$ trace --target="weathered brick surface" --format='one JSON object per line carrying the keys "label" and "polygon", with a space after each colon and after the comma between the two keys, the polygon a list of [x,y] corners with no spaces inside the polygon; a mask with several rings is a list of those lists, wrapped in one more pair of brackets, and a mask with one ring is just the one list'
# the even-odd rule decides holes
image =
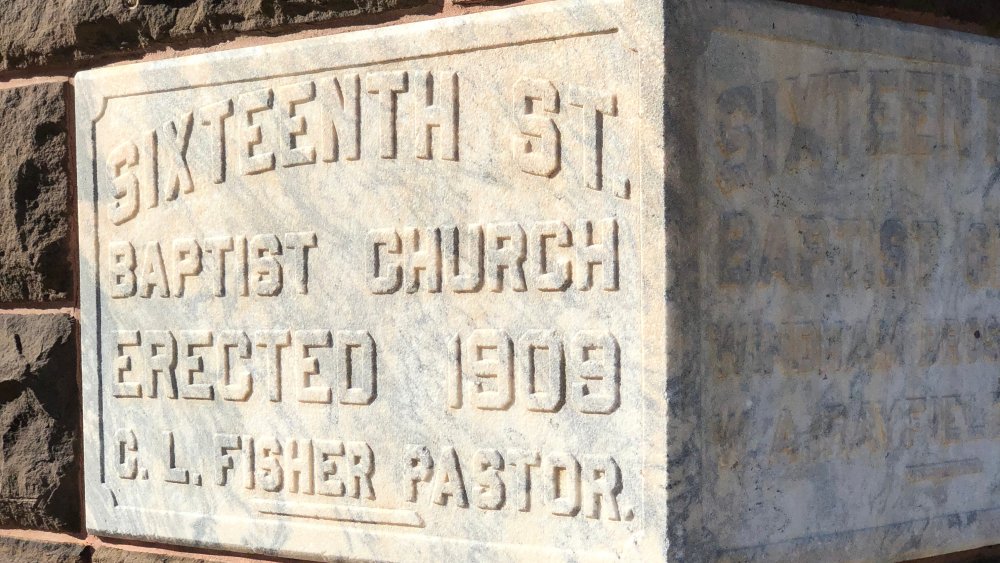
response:
{"label": "weathered brick surface", "polygon": [[11,563],[89,563],[91,548],[77,543],[64,543],[30,540],[6,537],[0,537],[0,561]]}
{"label": "weathered brick surface", "polygon": [[995,2],[979,0],[852,0],[858,4],[908,10],[935,14],[957,20],[982,23],[992,20],[1000,20],[1000,6]]}
{"label": "weathered brick surface", "polygon": [[364,14],[374,14],[402,7],[423,4],[428,0],[188,0],[180,1],[158,0],[11,0],[0,11],[0,70],[19,68],[91,58],[96,55],[133,50],[159,42],[202,37],[229,31],[257,31],[288,24],[311,23]]}
{"label": "weathered brick surface", "polygon": [[61,314],[18,315],[0,314],[0,526],[52,530],[76,531],[80,529],[80,467],[77,460],[80,430],[80,408],[74,327],[71,317]]}
{"label": "weathered brick surface", "polygon": [[93,553],[92,560],[93,563],[198,563],[206,561],[214,561],[214,559],[207,559],[194,556],[190,557],[174,555],[156,554],[152,553],[127,551],[105,546],[101,546]]}
{"label": "weathered brick surface", "polygon": [[0,302],[61,300],[69,297],[73,286],[73,273],[69,258],[69,177],[68,173],[65,86],[63,82],[48,82],[0,90],[0,215]]}
{"label": "weathered brick surface", "polygon": [[936,557],[914,560],[908,563],[994,563],[1000,560],[1000,546],[990,546],[985,548]]}
{"label": "weathered brick surface", "polygon": [[979,34],[1000,35],[1000,3],[995,1],[973,0],[784,0],[794,3],[799,3],[845,11],[858,12],[867,15],[911,22],[940,27],[946,27]]}

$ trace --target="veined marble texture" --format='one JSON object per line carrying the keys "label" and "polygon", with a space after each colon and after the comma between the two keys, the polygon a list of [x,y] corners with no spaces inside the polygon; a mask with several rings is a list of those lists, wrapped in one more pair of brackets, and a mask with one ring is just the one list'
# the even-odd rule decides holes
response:
{"label": "veined marble texture", "polygon": [[655,8],[616,0],[546,3],[464,17],[82,73],[77,77],[79,142],[88,528],[95,533],[315,559],[442,560],[593,560],[662,558],[665,550],[664,252],[661,127],[644,125],[643,115],[662,112]]}
{"label": "veined marble texture", "polygon": [[473,15],[81,73],[76,77],[87,524],[92,533],[322,560],[891,561],[999,542],[1000,434],[1000,220],[1000,73],[997,41],[775,2],[752,0],[560,0]]}
{"label": "veined marble texture", "polygon": [[667,166],[668,268],[677,281],[668,292],[668,364],[669,533],[677,560],[764,561],[896,561],[994,544],[1000,536],[1000,448],[998,252],[1000,81],[997,40],[769,1],[674,3],[667,19]]}

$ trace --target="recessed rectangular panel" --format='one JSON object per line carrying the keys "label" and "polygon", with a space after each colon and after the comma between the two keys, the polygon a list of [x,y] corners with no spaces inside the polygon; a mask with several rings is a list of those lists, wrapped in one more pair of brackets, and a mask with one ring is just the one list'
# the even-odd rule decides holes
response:
{"label": "recessed rectangular panel", "polygon": [[560,2],[262,47],[85,72],[76,79],[88,527],[93,533],[318,559],[352,557],[392,560],[471,558],[588,559],[662,557],[665,524],[664,277],[660,74],[648,63],[659,17],[622,1]]}

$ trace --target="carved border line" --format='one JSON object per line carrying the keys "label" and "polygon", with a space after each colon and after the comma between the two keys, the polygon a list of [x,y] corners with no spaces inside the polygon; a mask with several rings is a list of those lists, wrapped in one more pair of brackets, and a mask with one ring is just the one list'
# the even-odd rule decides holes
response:
{"label": "carved border line", "polygon": [[[720,548],[718,554],[733,554],[739,552],[753,551],[782,546],[811,545],[820,547],[824,541],[829,541],[835,538],[857,534],[877,532],[890,528],[916,525],[920,525],[922,530],[926,530],[926,526],[936,522],[943,522],[951,529],[949,521],[956,517],[971,514],[987,514],[991,521],[1000,520],[1000,508],[987,508],[979,510],[959,511],[933,516],[871,526],[791,538],[767,543],[762,543]],[[908,547],[894,555],[899,556],[906,556],[914,553],[929,556],[939,552],[927,551],[927,546],[922,545],[915,547]],[[950,545],[948,549],[953,550],[973,549],[983,544],[973,539],[962,544]]]}
{"label": "carved border line", "polygon": [[833,51],[858,55],[898,59],[906,62],[948,66],[971,69],[981,69],[986,73],[1000,73],[1000,66],[991,66],[984,64],[970,64],[966,62],[962,62],[939,59],[932,59],[913,56],[904,56],[897,53],[885,51],[880,52],[868,51],[860,48],[840,47],[827,41],[819,40],[810,40],[770,34],[761,32],[754,32],[735,28],[721,27],[712,30],[712,33],[741,38],[748,38],[754,40],[788,44],[798,46],[804,46],[826,51]]}
{"label": "carved border line", "polygon": [[340,505],[332,505],[313,503],[295,503],[278,501],[258,500],[252,500],[250,504],[260,513],[264,514],[349,522],[416,527],[421,528],[425,526],[424,520],[416,511],[403,509],[393,509]]}
{"label": "carved border line", "polygon": [[619,32],[618,27],[610,26],[606,28],[554,36],[536,38],[464,49],[437,51],[419,55],[383,59],[360,63],[352,63],[279,74],[263,77],[256,77],[217,82],[209,82],[124,94],[102,96],[100,113],[94,119],[95,123],[105,116],[108,102],[113,99],[119,99],[188,90],[206,87],[217,87],[235,84],[259,82],[308,75],[314,75],[345,70],[366,68],[403,62],[464,54],[557,41],[603,35],[612,35]]}

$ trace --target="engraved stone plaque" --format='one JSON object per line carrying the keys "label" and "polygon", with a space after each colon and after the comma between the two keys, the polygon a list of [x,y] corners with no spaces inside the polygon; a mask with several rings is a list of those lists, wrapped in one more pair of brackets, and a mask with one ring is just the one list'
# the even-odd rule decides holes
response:
{"label": "engraved stone plaque", "polygon": [[662,7],[625,1],[559,1],[456,18],[81,73],[76,78],[87,525],[96,534],[316,559],[441,560],[654,560],[666,557],[666,288],[663,172]]}

